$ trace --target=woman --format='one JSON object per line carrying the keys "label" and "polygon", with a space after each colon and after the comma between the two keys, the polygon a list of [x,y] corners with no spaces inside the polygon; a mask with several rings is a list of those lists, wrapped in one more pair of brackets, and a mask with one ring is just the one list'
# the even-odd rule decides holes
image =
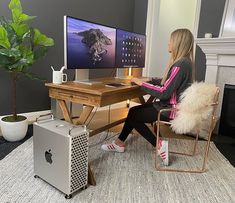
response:
{"label": "woman", "polygon": [[[129,111],[123,128],[121,133],[118,138],[110,144],[104,144],[101,148],[106,151],[124,152],[126,139],[133,129],[135,129],[149,142],[154,146],[156,146],[156,137],[152,132],[144,123],[152,123],[156,121],[158,113],[161,109],[166,108],[171,108],[176,106],[179,99],[180,94],[191,84],[192,80],[193,45],[194,41],[192,33],[187,29],[178,29],[171,33],[170,40],[168,46],[168,50],[171,55],[168,68],[166,69],[162,79],[153,79],[150,83],[144,82],[137,78],[133,78],[132,81],[133,82],[140,86],[142,90],[151,95],[154,96],[160,100],[149,104],[145,104],[133,107]],[[159,153],[163,161],[164,165],[168,165],[168,142],[161,140],[158,144]],[[175,112],[172,110],[171,112],[167,112],[163,113],[161,119],[167,121],[172,120],[175,116]]]}

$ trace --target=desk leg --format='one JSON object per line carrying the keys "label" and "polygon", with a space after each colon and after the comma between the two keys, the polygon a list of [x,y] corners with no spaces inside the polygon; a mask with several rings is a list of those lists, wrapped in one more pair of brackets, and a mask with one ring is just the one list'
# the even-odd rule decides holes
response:
{"label": "desk leg", "polygon": [[96,185],[96,181],[93,173],[90,166],[90,163],[88,163],[88,183],[91,185],[95,186]]}
{"label": "desk leg", "polygon": [[[67,122],[73,123],[73,122],[68,109],[65,101],[63,100],[58,100],[60,108],[61,108],[64,118]],[[90,165],[88,162],[88,183],[92,185],[96,185],[96,181],[92,171],[90,167]],[[93,107],[91,110],[92,112]],[[90,114],[87,116],[88,117]],[[85,117],[85,119],[84,122],[86,119]],[[86,110],[85,112],[87,112]]]}
{"label": "desk leg", "polygon": [[85,106],[77,122],[77,124],[85,124],[86,121],[89,116],[94,108],[93,106]]}
{"label": "desk leg", "polygon": [[73,123],[73,122],[71,118],[70,114],[65,101],[63,100],[58,100],[59,105],[62,111],[65,121],[72,123]]}
{"label": "desk leg", "polygon": [[141,96],[138,98],[141,104],[145,104],[145,100],[143,96]]}

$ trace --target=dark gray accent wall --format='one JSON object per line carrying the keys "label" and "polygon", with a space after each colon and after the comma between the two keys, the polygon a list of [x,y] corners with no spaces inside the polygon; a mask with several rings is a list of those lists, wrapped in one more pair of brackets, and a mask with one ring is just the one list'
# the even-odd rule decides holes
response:
{"label": "dark gray accent wall", "polygon": [[[35,73],[44,78],[49,82],[51,81],[51,71],[50,66],[53,65],[57,70],[64,64],[63,47],[63,16],[68,15],[83,19],[129,30],[133,30],[134,17],[135,0],[75,0],[38,0],[36,1],[22,0],[22,6],[25,13],[29,15],[34,15],[38,17],[32,22],[32,26],[39,28],[41,32],[51,37],[55,40],[55,46],[51,48],[47,55],[35,63],[31,70]],[[48,96],[48,91],[43,82],[36,81],[32,81],[22,77],[17,84],[17,106],[18,112],[29,112],[50,109],[50,100]],[[11,87],[9,75],[0,69],[0,115],[11,114]],[[0,1],[0,15],[9,17],[10,15],[8,8],[9,0]],[[114,70],[109,70],[95,70],[91,72],[91,76],[99,77],[110,74]],[[74,76],[74,71],[66,71],[69,75],[69,79],[72,80]]]}
{"label": "dark gray accent wall", "polygon": [[[225,0],[202,0],[201,3],[201,7],[199,24],[198,31],[198,38],[204,38],[205,33],[212,33],[213,37],[218,37],[219,35],[221,22],[222,20],[225,3]],[[205,80],[206,64],[206,60],[205,55],[199,47],[196,47],[195,65],[196,69],[196,80],[201,81]]]}
{"label": "dark gray accent wall", "polygon": [[223,14],[225,3],[226,0],[202,0],[201,3],[201,7],[199,24],[198,33],[198,38],[203,38],[205,33],[212,33],[213,37],[218,37],[219,35],[220,27],[223,15]]}
{"label": "dark gray accent wall", "polygon": [[[109,21],[114,23],[110,24],[105,23],[103,24],[113,26],[115,27],[128,30],[133,31],[134,18],[133,18],[135,10],[134,11],[135,0],[121,1],[113,0],[108,4],[110,5],[105,5],[106,16],[106,21],[108,22]],[[109,69],[105,68],[107,69],[102,69],[90,70],[89,73],[89,78],[100,78],[109,76],[110,77],[115,76],[116,70],[117,69]],[[100,23],[102,22],[100,21],[96,21]],[[99,1],[96,2],[99,4]],[[111,2],[115,2],[114,4]],[[112,7],[111,11],[110,7]]]}
{"label": "dark gray accent wall", "polygon": [[142,34],[146,34],[146,27],[147,13],[148,1],[146,0],[135,0],[135,5],[134,20],[134,24],[133,31]]}
{"label": "dark gray accent wall", "polygon": [[[148,0],[136,0],[134,1],[134,5],[132,4],[128,5],[131,6],[133,6],[133,9],[131,13],[129,13],[133,16],[129,16],[131,18],[127,20],[131,21],[128,23],[132,23],[132,26],[124,26],[120,24],[115,27],[117,27],[121,29],[125,29],[132,32],[136,32],[141,34],[145,34],[146,32],[146,26],[147,12]],[[103,77],[110,76],[114,76],[116,72],[116,69],[99,69],[95,70],[91,70],[89,74],[89,77],[92,78]],[[124,16],[123,20],[125,21],[125,19],[127,16]]]}

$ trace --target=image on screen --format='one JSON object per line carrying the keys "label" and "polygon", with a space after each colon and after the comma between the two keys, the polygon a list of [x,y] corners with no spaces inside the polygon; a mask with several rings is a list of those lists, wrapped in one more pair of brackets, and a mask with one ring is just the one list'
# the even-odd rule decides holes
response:
{"label": "image on screen", "polygon": [[145,65],[145,55],[146,39],[145,35],[143,35],[126,31],[118,29],[117,30],[117,36],[116,63],[116,67],[144,67]]}
{"label": "image on screen", "polygon": [[111,68],[115,67],[115,60],[116,38],[116,29],[98,24],[78,19],[66,16],[66,21],[66,64],[65,64],[68,69],[93,68]]}

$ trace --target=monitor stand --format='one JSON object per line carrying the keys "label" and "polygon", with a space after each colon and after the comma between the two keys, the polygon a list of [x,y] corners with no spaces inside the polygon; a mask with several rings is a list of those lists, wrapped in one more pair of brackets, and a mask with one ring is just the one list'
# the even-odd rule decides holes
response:
{"label": "monitor stand", "polygon": [[117,68],[116,74],[115,78],[120,79],[131,79],[132,78],[131,74],[132,68],[130,67],[126,67],[128,68]]}
{"label": "monitor stand", "polygon": [[89,69],[76,69],[75,72],[75,78],[74,82],[77,83],[79,83],[89,85],[101,84],[102,82],[90,79],[89,78]]}

